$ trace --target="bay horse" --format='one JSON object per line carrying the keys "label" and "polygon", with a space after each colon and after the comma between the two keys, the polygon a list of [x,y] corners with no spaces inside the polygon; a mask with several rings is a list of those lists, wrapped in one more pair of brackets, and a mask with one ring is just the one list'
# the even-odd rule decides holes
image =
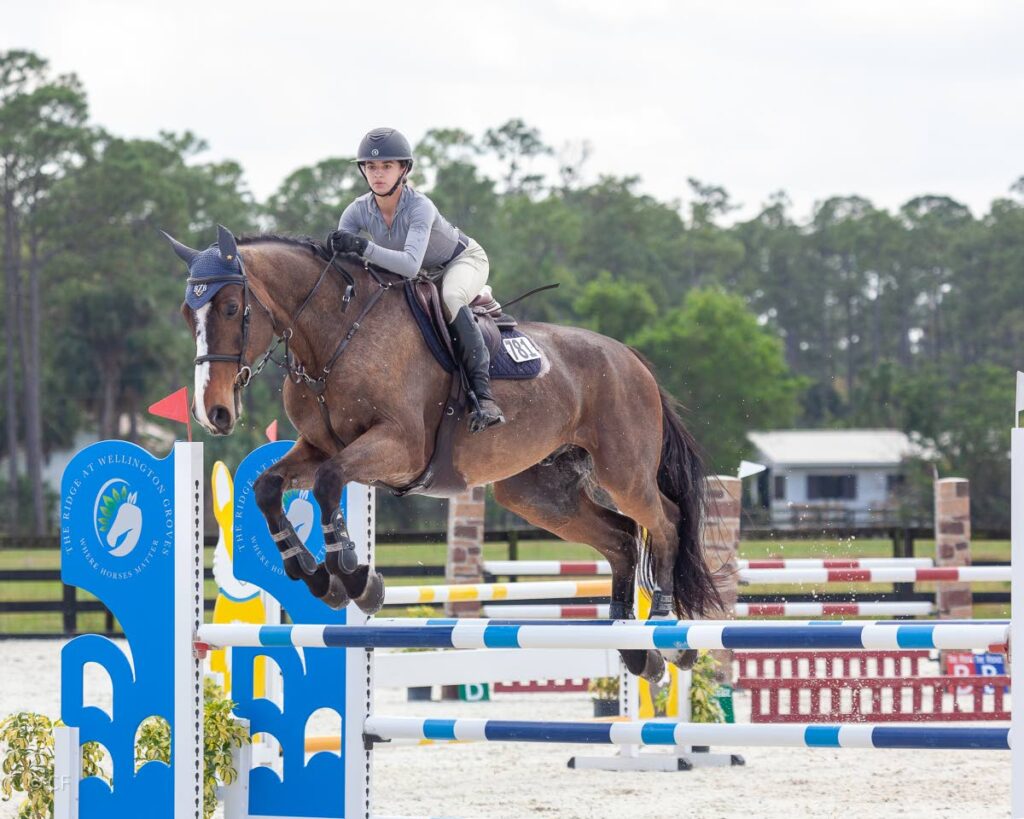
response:
{"label": "bay horse", "polygon": [[[271,353],[275,339],[285,343],[290,370],[283,389],[284,408],[300,435],[289,453],[259,477],[253,491],[291,579],[305,582],[312,594],[337,609],[351,601],[370,614],[383,604],[383,579],[357,560],[339,504],[343,486],[350,481],[400,490],[413,484],[430,462],[451,379],[432,355],[403,295],[401,277],[372,267],[356,256],[332,254],[315,240],[264,236],[237,239],[221,226],[215,246],[197,252],[164,234],[190,270],[183,313],[197,344],[193,415],[209,433],[229,435],[240,418],[242,389]],[[612,619],[631,619],[636,575],[652,593],[651,619],[699,616],[722,606],[712,575],[702,556],[701,535],[706,500],[706,474],[695,442],[644,360],[625,344],[584,329],[523,321],[519,327],[542,352],[541,373],[531,381],[498,380],[492,385],[508,423],[474,435],[461,422],[454,434],[451,462],[468,487],[492,484],[497,503],[564,540],[589,543],[612,567]],[[285,489],[310,487],[320,506],[327,553],[320,564],[303,545],[283,512],[282,497]],[[659,651],[622,651],[630,672],[659,680],[665,664]],[[684,668],[693,663],[693,651],[667,650],[663,657]]]}

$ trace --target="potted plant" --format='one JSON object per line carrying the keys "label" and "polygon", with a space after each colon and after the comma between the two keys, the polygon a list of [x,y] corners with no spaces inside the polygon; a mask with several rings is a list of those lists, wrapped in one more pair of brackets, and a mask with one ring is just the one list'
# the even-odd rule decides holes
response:
{"label": "potted plant", "polygon": [[594,717],[601,717],[618,716],[620,712],[619,697],[619,677],[599,677],[589,680],[588,691],[592,696]]}
{"label": "potted plant", "polygon": [[[697,661],[693,664],[690,691],[691,723],[721,723],[724,719],[723,711],[718,696],[719,684],[716,677],[716,670],[719,663],[708,650],[700,651]],[[693,752],[709,752],[709,746],[693,746]]]}
{"label": "potted plant", "polygon": [[[432,686],[412,686],[407,688],[407,701],[432,701]],[[429,606],[413,606],[405,609],[405,616],[411,618],[424,619],[438,616],[436,610]],[[415,652],[430,651],[434,649],[410,647],[399,650],[403,652]]]}
{"label": "potted plant", "polygon": [[[3,802],[12,799],[16,792],[27,794],[17,808],[19,817],[25,819],[52,816],[54,804],[54,745],[53,728],[62,723],[40,714],[20,712],[0,720],[0,744],[7,747],[0,756],[3,775],[0,784]],[[210,819],[217,808],[217,788],[219,783],[230,783],[238,776],[231,764],[232,750],[251,741],[247,731],[231,712],[234,704],[211,679],[204,680],[204,747],[203,816]],[[170,764],[171,736],[168,723],[160,717],[150,717],[142,722],[136,745],[136,769],[147,762],[155,760]],[[102,767],[105,756],[103,748],[93,741],[82,744],[82,776],[97,776],[110,783]]]}

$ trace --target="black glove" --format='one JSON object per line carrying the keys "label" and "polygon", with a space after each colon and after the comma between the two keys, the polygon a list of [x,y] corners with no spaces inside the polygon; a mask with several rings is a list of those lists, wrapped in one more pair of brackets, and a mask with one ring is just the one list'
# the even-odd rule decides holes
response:
{"label": "black glove", "polygon": [[368,245],[368,240],[350,232],[342,230],[337,230],[329,234],[325,243],[332,252],[345,253],[354,253],[361,256],[365,253]]}

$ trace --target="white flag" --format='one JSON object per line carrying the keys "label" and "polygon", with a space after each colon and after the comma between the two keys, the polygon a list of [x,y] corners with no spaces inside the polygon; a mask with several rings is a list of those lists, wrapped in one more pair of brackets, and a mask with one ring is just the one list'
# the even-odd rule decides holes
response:
{"label": "white flag", "polygon": [[738,471],[738,478],[743,479],[764,471],[768,468],[764,465],[744,460],[742,460]]}

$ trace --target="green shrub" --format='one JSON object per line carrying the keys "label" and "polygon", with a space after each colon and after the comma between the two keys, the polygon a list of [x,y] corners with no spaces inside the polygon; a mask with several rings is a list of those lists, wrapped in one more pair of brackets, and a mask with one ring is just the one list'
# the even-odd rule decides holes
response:
{"label": "green shrub", "polygon": [[595,699],[602,700],[616,700],[619,696],[619,681],[618,677],[597,677],[590,680],[588,687],[588,691]]}
{"label": "green shrub", "polygon": [[[18,809],[18,819],[49,819],[53,814],[54,788],[54,727],[62,725],[41,714],[20,712],[0,721],[0,742],[7,747],[2,759],[2,778],[0,788],[4,801],[10,800],[15,792],[27,794]],[[242,724],[231,715],[232,703],[213,680],[207,679],[204,684],[204,754],[205,770],[204,793],[204,815],[209,819],[217,808],[216,789],[219,781],[230,785],[237,777],[237,772],[231,765],[232,750],[251,740]],[[136,740],[136,769],[150,761],[170,762],[170,731],[168,723],[161,717],[151,717],[142,722]],[[106,754],[97,743],[89,742],[83,745],[83,776],[98,776],[110,783],[100,766]]]}
{"label": "green shrub", "polygon": [[691,723],[718,723],[724,721],[724,715],[720,704],[717,698],[718,683],[715,675],[718,662],[709,651],[701,651],[692,669],[692,676],[690,692],[691,716]]}
{"label": "green shrub", "polygon": [[[0,743],[8,748],[2,757],[2,778],[0,786],[3,801],[9,801],[17,793],[25,793],[25,797],[18,806],[18,819],[49,819],[54,813],[54,728],[63,725],[59,720],[54,722],[44,715],[20,711],[0,721]],[[94,741],[83,745],[83,772],[85,776],[98,776],[109,782],[100,765],[105,756],[103,749]]]}

